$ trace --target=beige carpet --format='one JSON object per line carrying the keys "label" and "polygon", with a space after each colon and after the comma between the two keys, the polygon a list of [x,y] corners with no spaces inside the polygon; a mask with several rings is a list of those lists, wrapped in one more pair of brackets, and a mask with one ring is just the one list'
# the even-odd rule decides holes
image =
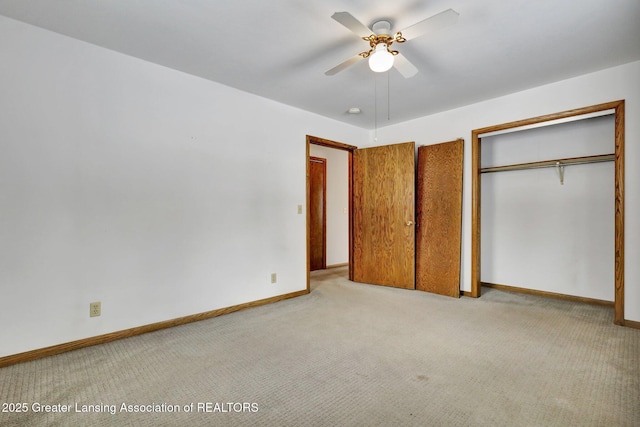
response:
{"label": "beige carpet", "polygon": [[[0,369],[0,402],[8,412],[0,413],[1,426],[179,426],[532,426],[640,426],[640,331],[612,325],[612,309],[487,289],[482,299],[453,299],[419,292],[350,283],[344,268],[313,273],[313,289],[310,295],[179,327]],[[24,403],[29,412],[17,413],[15,403]],[[71,413],[51,412],[66,407]],[[103,412],[75,412],[84,409]],[[156,412],[128,412],[136,409]]]}

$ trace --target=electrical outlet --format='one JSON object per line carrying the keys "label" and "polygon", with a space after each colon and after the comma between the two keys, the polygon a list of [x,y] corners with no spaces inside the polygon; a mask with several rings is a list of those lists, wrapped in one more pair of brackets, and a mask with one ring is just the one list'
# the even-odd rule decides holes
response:
{"label": "electrical outlet", "polygon": [[298,205],[298,209],[297,210],[298,214],[302,214],[303,212],[303,207],[302,205]]}
{"label": "electrical outlet", "polygon": [[272,285],[273,283],[277,283],[277,275],[276,273],[272,273],[271,276],[271,281]]}
{"label": "electrical outlet", "polygon": [[90,303],[90,317],[96,317],[101,315],[101,302],[92,302],[94,303]]}

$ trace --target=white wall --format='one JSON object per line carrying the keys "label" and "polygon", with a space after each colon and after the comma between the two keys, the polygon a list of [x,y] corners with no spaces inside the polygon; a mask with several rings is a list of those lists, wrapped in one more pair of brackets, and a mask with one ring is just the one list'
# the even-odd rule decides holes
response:
{"label": "white wall", "polygon": [[378,141],[373,143],[373,131],[369,136],[368,145],[380,145],[413,140],[419,145],[433,144],[461,137],[465,138],[465,165],[463,211],[463,244],[462,289],[471,290],[470,272],[471,174],[471,150],[470,139],[472,130],[498,124],[621,99],[626,99],[625,232],[625,319],[640,322],[640,262],[640,222],[635,220],[640,214],[640,144],[636,144],[640,139],[640,107],[640,61],[539,87],[384,128],[377,130]]}
{"label": "white wall", "polygon": [[[614,161],[605,163],[565,166],[563,185],[556,168],[535,169],[486,173],[482,175],[481,236],[481,281],[610,301],[614,301],[614,228],[615,197]],[[519,131],[482,138],[481,151],[482,167],[487,167],[575,157],[614,153],[614,117],[610,115],[539,128]]]}
{"label": "white wall", "polygon": [[[2,148],[0,159],[0,314],[0,357],[43,347],[306,289],[306,214],[297,214],[297,205],[305,205],[306,135],[311,134],[360,146],[368,137],[365,131],[224,86],[0,17],[0,141]],[[89,318],[89,302],[102,301],[102,317]],[[278,284],[270,284],[270,273],[278,273]]]}
{"label": "white wall", "polygon": [[[297,215],[297,205],[305,203],[305,136],[309,134],[361,147],[373,144],[371,133],[198,78],[0,17],[0,147],[0,319],[5,327],[0,334],[0,357],[12,354],[305,289],[306,284],[305,215]],[[626,98],[626,319],[640,322],[640,242],[640,175],[640,120],[640,62],[636,62],[378,130],[378,144],[415,140],[418,144],[431,144],[463,137],[466,145],[463,244],[463,289],[470,290],[470,140],[471,129]],[[89,319],[88,303],[102,300],[103,316]],[[278,284],[268,283],[271,272],[278,272]]]}
{"label": "white wall", "polygon": [[310,144],[310,155],[327,159],[326,166],[326,174],[327,188],[326,201],[327,205],[326,210],[326,263],[328,267],[335,265],[348,263],[349,259],[348,248],[348,208],[349,204],[348,195],[348,155],[347,151]]}

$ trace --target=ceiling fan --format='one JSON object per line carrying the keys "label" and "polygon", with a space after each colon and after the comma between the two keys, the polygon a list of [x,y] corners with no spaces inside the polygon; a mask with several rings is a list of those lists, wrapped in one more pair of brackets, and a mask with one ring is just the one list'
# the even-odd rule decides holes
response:
{"label": "ceiling fan", "polygon": [[333,19],[369,43],[370,49],[362,52],[350,58],[325,72],[325,75],[332,76],[365,58],[369,58],[369,66],[373,72],[385,72],[394,66],[406,79],[415,75],[419,71],[408,59],[399,52],[390,48],[393,43],[403,43],[409,40],[423,35],[428,32],[435,31],[455,23],[459,15],[453,9],[449,9],[425,19],[401,31],[392,34],[390,21],[384,20],[379,20],[373,23],[370,29],[355,18],[348,12],[337,12],[332,15]]}

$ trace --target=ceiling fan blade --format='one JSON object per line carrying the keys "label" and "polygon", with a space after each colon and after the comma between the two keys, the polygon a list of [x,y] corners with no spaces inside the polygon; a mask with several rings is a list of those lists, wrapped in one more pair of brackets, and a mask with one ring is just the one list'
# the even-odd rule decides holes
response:
{"label": "ceiling fan blade", "polygon": [[452,25],[457,21],[459,14],[451,8],[442,12],[425,19],[401,31],[404,38],[408,40],[421,36],[430,32],[434,32]]}
{"label": "ceiling fan blade", "polygon": [[335,12],[331,17],[338,22],[354,33],[361,37],[366,37],[372,34],[372,31],[363,24],[358,20],[352,16],[349,12]]}
{"label": "ceiling fan blade", "polygon": [[356,63],[363,58],[359,54],[350,58],[336,66],[325,72],[324,74],[330,76],[334,75],[343,70]]}
{"label": "ceiling fan blade", "polygon": [[398,53],[394,58],[394,66],[400,73],[404,78],[408,78],[412,77],[417,74],[418,70],[407,58],[400,53]]}

